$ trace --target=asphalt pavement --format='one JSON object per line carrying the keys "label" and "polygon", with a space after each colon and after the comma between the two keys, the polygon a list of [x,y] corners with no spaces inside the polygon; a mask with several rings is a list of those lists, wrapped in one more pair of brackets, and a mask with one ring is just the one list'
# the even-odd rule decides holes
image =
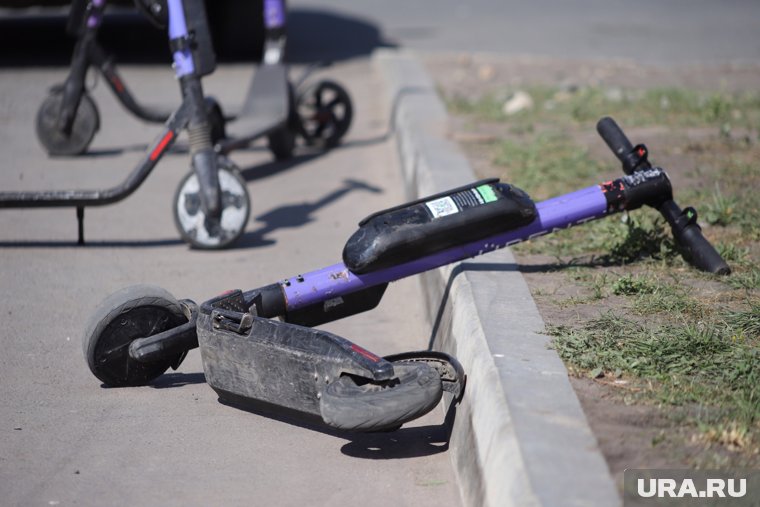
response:
{"label": "asphalt pavement", "polygon": [[[760,40],[757,21],[760,17],[760,2],[752,0],[642,0],[634,3],[620,0],[413,0],[293,0],[288,4],[291,12],[290,26],[301,30],[292,34],[293,48],[306,55],[332,53],[339,56],[377,46],[397,46],[420,51],[462,51],[493,52],[505,56],[537,56],[578,60],[585,59],[625,58],[639,62],[666,65],[740,61],[760,62]],[[309,39],[309,45],[299,45],[298,41]],[[320,26],[329,26],[330,30],[319,30]]]}

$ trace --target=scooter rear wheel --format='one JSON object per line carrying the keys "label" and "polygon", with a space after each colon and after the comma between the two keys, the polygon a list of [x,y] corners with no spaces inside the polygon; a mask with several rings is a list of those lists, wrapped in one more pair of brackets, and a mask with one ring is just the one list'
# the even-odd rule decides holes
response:
{"label": "scooter rear wheel", "polygon": [[393,366],[396,373],[395,377],[389,381],[375,382],[362,378],[346,375],[331,384],[324,390],[320,399],[320,411],[323,419],[328,425],[345,430],[373,432],[398,429],[402,424],[424,415],[435,407],[442,397],[442,384],[439,376],[435,369],[424,363],[405,362],[395,362]]}
{"label": "scooter rear wheel", "polygon": [[280,161],[292,158],[296,143],[296,135],[289,125],[286,125],[267,135],[268,148],[274,156],[276,160]]}
{"label": "scooter rear wheel", "polygon": [[83,341],[83,352],[89,368],[94,375],[109,387],[118,387],[143,385],[163,374],[171,366],[179,362],[180,356],[143,364],[129,356],[129,346],[134,340],[154,335],[183,324],[187,321],[180,304],[170,293],[159,287],[148,285],[138,285],[123,289],[111,295],[100,304],[88,321]]}
{"label": "scooter rear wheel", "polygon": [[299,119],[299,132],[307,144],[321,147],[325,149],[331,148],[337,145],[350,128],[353,114],[352,102],[348,93],[343,87],[334,81],[322,80],[310,86],[297,96],[297,111]]}
{"label": "scooter rear wheel", "polygon": [[219,183],[222,194],[222,210],[220,219],[208,217],[201,206],[200,185],[194,172],[188,173],[178,186],[174,200],[174,212],[175,224],[182,238],[194,248],[201,249],[220,249],[228,247],[243,234],[250,214],[250,199],[245,182],[236,166],[227,157],[219,157],[218,162]]}
{"label": "scooter rear wheel", "polygon": [[71,132],[67,134],[58,128],[58,119],[60,114],[63,98],[63,89],[54,89],[42,103],[36,117],[36,133],[39,140],[49,155],[60,156],[71,156],[80,154],[86,151],[99,127],[99,114],[94,101],[86,92],[82,95],[72,123]]}
{"label": "scooter rear wheel", "polygon": [[300,128],[300,120],[294,109],[295,103],[293,87],[288,82],[288,114],[287,121],[277,129],[267,135],[267,140],[268,148],[278,162],[291,159],[293,155],[296,145],[296,137]]}

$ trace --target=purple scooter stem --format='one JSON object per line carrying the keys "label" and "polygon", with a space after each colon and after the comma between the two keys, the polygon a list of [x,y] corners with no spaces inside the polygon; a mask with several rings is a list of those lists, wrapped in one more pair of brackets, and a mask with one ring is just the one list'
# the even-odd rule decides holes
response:
{"label": "purple scooter stem", "polygon": [[[168,31],[170,40],[178,40],[188,37],[188,30],[182,0],[168,0],[167,4],[169,15],[169,24]],[[173,59],[176,77],[178,78],[195,73],[195,68],[191,51],[188,46],[173,52]]]}
{"label": "purple scooter stem", "polygon": [[388,268],[359,275],[351,272],[342,262],[334,265],[288,279],[281,283],[289,311],[297,310],[330,299],[339,297],[383,283],[390,282],[458,261],[476,256],[558,230],[601,218],[608,213],[608,201],[600,184],[589,187],[535,204],[539,216],[528,225],[507,232],[452,248],[425,257]]}
{"label": "purple scooter stem", "polygon": [[285,24],[285,8],[283,0],[264,0],[264,23],[267,30],[283,28]]}
{"label": "purple scooter stem", "polygon": [[100,25],[102,18],[103,13],[102,8],[105,4],[105,0],[94,0],[92,3],[95,8],[88,18],[87,23],[88,28],[94,28]]}

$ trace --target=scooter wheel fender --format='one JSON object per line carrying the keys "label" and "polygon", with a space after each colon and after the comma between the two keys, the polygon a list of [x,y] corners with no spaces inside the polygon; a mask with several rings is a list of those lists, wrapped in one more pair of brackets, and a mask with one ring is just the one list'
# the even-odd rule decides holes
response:
{"label": "scooter wheel fender", "polygon": [[378,383],[366,381],[346,375],[329,385],[322,393],[320,400],[320,410],[323,420],[330,426],[345,430],[371,432],[398,428],[405,423],[422,416],[434,408],[442,397],[442,384],[438,373],[431,367],[423,363],[408,363],[400,362],[394,364],[395,377],[389,381]]}
{"label": "scooter wheel fender", "polygon": [[147,363],[138,362],[129,356],[129,344],[136,339],[151,336],[186,323],[187,319],[179,302],[168,292],[162,288],[150,285],[138,285],[125,288],[109,296],[98,306],[88,321],[83,339],[83,350],[86,361],[92,373],[108,387],[119,387],[143,385],[160,376],[171,366],[177,363],[180,358],[174,357],[159,361]]}

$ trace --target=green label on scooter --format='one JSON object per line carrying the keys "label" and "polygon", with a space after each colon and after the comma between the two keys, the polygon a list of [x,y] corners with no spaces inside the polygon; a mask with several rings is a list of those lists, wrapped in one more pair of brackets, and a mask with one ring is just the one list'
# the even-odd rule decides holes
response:
{"label": "green label on scooter", "polygon": [[493,187],[490,185],[483,185],[476,187],[476,189],[483,199],[485,203],[496,201],[498,197],[494,191]]}
{"label": "green label on scooter", "polygon": [[491,185],[481,185],[481,186],[454,193],[425,203],[433,219],[443,217],[498,200],[498,196]]}

